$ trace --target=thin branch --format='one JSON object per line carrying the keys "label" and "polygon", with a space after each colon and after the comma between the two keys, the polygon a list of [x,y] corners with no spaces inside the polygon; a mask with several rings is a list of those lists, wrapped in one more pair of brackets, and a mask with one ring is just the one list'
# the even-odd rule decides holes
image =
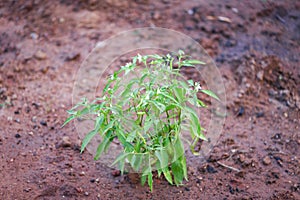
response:
{"label": "thin branch", "polygon": [[240,170],[236,168],[229,166],[218,161],[216,162],[221,166],[232,170],[238,172],[240,172]]}

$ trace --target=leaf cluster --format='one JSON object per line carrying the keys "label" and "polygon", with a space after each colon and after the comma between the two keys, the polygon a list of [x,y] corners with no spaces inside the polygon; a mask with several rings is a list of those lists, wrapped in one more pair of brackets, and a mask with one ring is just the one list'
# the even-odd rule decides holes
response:
{"label": "leaf cluster", "polygon": [[188,130],[193,141],[190,144],[191,151],[196,154],[194,148],[199,140],[206,140],[196,112],[192,107],[205,107],[205,105],[197,96],[197,92],[202,92],[214,98],[219,99],[212,91],[202,89],[199,83],[192,80],[186,81],[180,71],[181,67],[193,67],[200,64],[206,64],[197,60],[193,60],[182,51],[174,55],[136,55],[131,61],[109,76],[101,97],[89,102],[85,99],[67,112],[71,115],[66,121],[64,125],[76,118],[86,118],[94,120],[94,129],[88,133],[82,141],[81,152],[83,151],[95,135],[100,134],[102,140],[97,149],[95,160],[99,159],[102,154],[109,149],[110,144],[115,140],[119,141],[123,148],[123,152],[117,157],[112,165],[117,165],[123,174],[125,169],[125,165],[129,165],[135,172],[141,172],[141,180],[142,184],[148,183],[151,190],[153,186],[153,170],[157,170],[159,176],[163,175],[170,184],[181,185],[184,179],[187,179],[187,173],[186,160],[181,135],[182,130]]}

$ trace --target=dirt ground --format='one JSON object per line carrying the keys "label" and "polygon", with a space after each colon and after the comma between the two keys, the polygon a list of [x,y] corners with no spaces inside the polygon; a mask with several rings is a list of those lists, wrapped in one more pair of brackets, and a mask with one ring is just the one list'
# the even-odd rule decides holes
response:
{"label": "dirt ground", "polygon": [[[158,1],[142,0],[128,1],[106,0],[50,0],[1,0],[0,5],[0,176],[0,199],[225,199],[300,199],[300,55],[300,2],[295,0],[285,1],[264,0],[246,1],[233,0],[229,1],[174,1],[164,0]],[[188,161],[188,169],[189,181],[180,187],[171,186],[165,180],[156,178],[154,182],[154,190],[152,194],[147,187],[142,187],[136,179],[129,174],[118,176],[112,170],[93,160],[93,156],[87,152],[80,154],[79,149],[80,142],[75,127],[71,124],[63,128],[61,126],[67,116],[66,110],[72,107],[72,89],[75,75],[81,63],[97,42],[105,39],[119,32],[139,27],[150,26],[169,28],[184,33],[199,42],[214,59],[223,77],[226,89],[228,114],[221,138],[205,164]]]}

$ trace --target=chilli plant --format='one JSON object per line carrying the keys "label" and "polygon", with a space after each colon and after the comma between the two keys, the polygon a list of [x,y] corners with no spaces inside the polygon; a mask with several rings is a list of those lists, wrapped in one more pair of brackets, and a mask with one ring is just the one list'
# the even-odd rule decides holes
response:
{"label": "chilli plant", "polygon": [[126,166],[135,171],[141,173],[141,181],[143,185],[147,182],[152,191],[153,185],[153,171],[157,170],[158,176],[163,175],[170,184],[181,185],[184,179],[187,179],[187,173],[186,160],[182,138],[183,129],[189,131],[192,140],[189,143],[191,151],[195,154],[195,146],[199,140],[207,140],[202,131],[198,116],[193,107],[205,107],[205,104],[197,96],[198,92],[204,93],[216,99],[219,99],[212,91],[202,89],[199,83],[192,80],[186,81],[180,71],[182,67],[195,67],[195,65],[205,65],[205,63],[197,60],[193,60],[181,50],[176,54],[158,55],[136,55],[131,61],[109,76],[100,98],[96,98],[93,102],[89,102],[85,99],[67,112],[71,115],[66,121],[64,125],[76,118],[88,118],[94,120],[94,129],[86,135],[82,142],[81,151],[82,153],[93,137],[98,134],[102,137],[96,152],[95,160],[99,159],[102,154],[106,152],[113,141],[118,140],[120,145],[122,145],[122,152],[115,160],[111,166],[117,165],[122,173],[127,169]]}

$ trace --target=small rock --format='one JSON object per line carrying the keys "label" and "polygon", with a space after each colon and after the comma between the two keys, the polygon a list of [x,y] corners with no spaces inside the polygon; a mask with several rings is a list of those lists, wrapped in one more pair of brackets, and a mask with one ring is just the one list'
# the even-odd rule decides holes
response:
{"label": "small rock", "polygon": [[265,72],[261,70],[261,71],[258,72],[256,76],[257,78],[258,79],[262,81],[263,79],[264,73]]}
{"label": "small rock", "polygon": [[36,123],[37,119],[36,115],[35,117],[34,115],[31,119],[32,122],[35,123]]}
{"label": "small rock", "polygon": [[160,12],[157,11],[153,13],[153,19],[158,20],[161,16]]}
{"label": "small rock", "polygon": [[15,133],[15,138],[21,138],[21,135],[17,133],[16,135]]}
{"label": "small rock", "polygon": [[74,53],[67,55],[67,57],[65,59],[66,62],[77,60],[80,58],[80,53]]}
{"label": "small rock", "polygon": [[91,184],[92,183],[95,183],[95,179],[90,179]]}
{"label": "small rock", "polygon": [[236,8],[232,8],[232,10],[234,13],[238,13],[238,9]]}
{"label": "small rock", "polygon": [[257,112],[256,115],[257,118],[264,117],[264,112],[262,110],[261,112]]}
{"label": "small rock", "polygon": [[263,163],[264,165],[268,165],[271,164],[271,160],[269,156],[265,156],[263,159]]}
{"label": "small rock", "polygon": [[210,173],[217,173],[217,169],[216,171],[215,168],[209,165],[207,165],[207,172]]}
{"label": "small rock", "polygon": [[238,158],[238,159],[242,164],[245,160],[245,155],[244,154],[240,154]]}
{"label": "small rock", "polygon": [[31,188],[27,188],[22,191],[29,192],[31,191]]}
{"label": "small rock", "polygon": [[282,167],[283,166],[283,162],[282,158],[278,156],[274,156],[274,158],[277,162],[278,165]]}
{"label": "small rock", "polygon": [[71,142],[69,137],[68,136],[64,136],[63,138],[62,136],[62,141],[61,146],[64,147],[70,147],[72,143]]}
{"label": "small rock", "polygon": [[41,122],[40,120],[40,124],[43,126],[47,126],[47,122],[42,120]]}
{"label": "small rock", "polygon": [[115,177],[120,176],[121,172],[120,170],[115,170],[110,173]]}
{"label": "small rock", "polygon": [[282,134],[281,133],[277,133],[271,138],[273,139],[280,140],[282,138]]}
{"label": "small rock", "polygon": [[44,74],[46,74],[48,71],[50,67],[48,66],[44,67],[43,67],[39,70]]}
{"label": "small rock", "polygon": [[87,192],[84,193],[85,196],[89,196],[89,193]]}
{"label": "small rock", "polygon": [[193,15],[194,14],[194,10],[192,9],[190,9],[186,12],[190,15]]}
{"label": "small rock", "polygon": [[245,110],[243,106],[240,106],[238,111],[237,116],[242,116],[244,114]]}
{"label": "small rock", "polygon": [[13,94],[11,98],[13,100],[15,100],[19,97],[15,94]]}
{"label": "small rock", "polygon": [[37,33],[33,32],[31,33],[30,34],[31,38],[34,40],[38,39],[39,35]]}
{"label": "small rock", "polygon": [[34,57],[39,60],[45,60],[47,58],[47,54],[44,52],[40,50],[39,50],[35,53]]}
{"label": "small rock", "polygon": [[85,172],[83,171],[79,173],[80,176],[84,176],[85,174]]}
{"label": "small rock", "polygon": [[232,22],[228,17],[218,16],[218,20],[222,22],[231,23]]}
{"label": "small rock", "polygon": [[237,41],[233,39],[230,39],[226,40],[226,41],[224,45],[226,47],[232,47],[236,46],[237,42]]}
{"label": "small rock", "polygon": [[65,21],[66,20],[62,17],[61,18],[60,17],[58,21],[60,22],[58,23],[64,23]]}

